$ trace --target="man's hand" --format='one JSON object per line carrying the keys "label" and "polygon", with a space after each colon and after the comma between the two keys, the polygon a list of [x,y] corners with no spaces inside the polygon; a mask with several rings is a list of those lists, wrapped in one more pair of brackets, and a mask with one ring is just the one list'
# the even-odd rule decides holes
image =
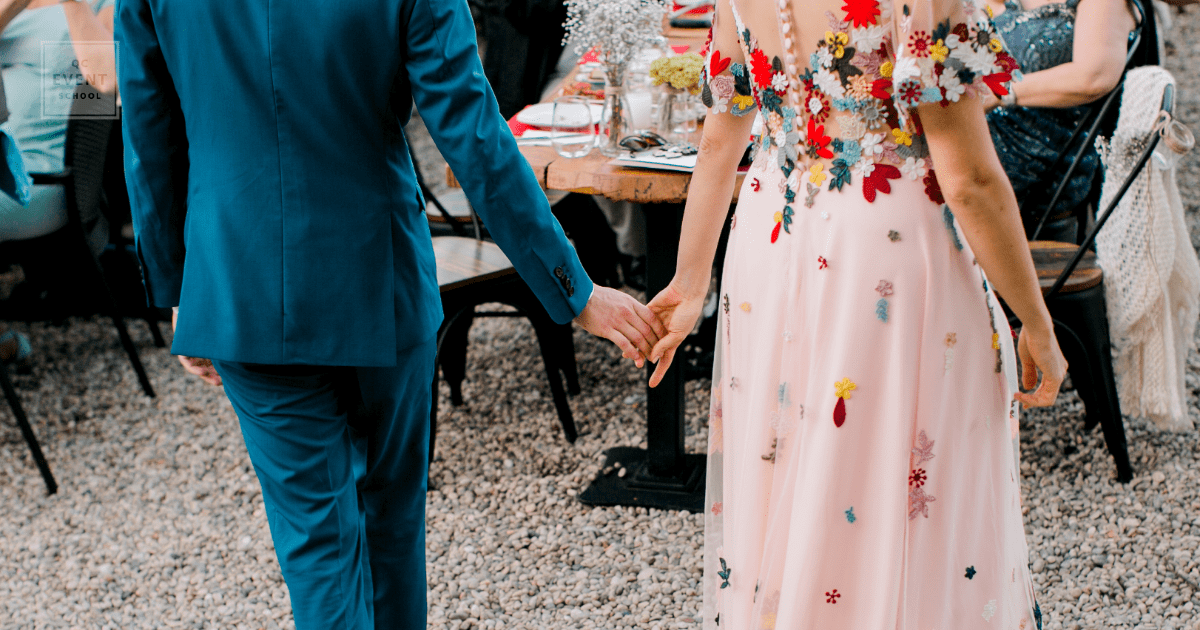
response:
{"label": "man's hand", "polygon": [[[177,356],[186,371],[201,378],[205,382],[215,386],[220,386],[222,382],[221,378],[210,360],[206,359],[182,356]],[[172,317],[172,328],[174,332],[176,326],[178,314],[177,309],[174,309]]]}
{"label": "man's hand", "polygon": [[643,366],[653,347],[665,332],[664,327],[648,308],[629,295],[617,290],[597,285],[585,308],[574,321],[591,334],[610,340],[621,349],[623,357],[632,359],[639,368]]}

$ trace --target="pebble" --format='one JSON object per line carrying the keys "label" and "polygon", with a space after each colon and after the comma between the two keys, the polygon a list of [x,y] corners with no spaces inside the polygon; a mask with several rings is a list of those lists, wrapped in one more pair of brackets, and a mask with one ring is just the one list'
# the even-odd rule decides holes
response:
{"label": "pebble", "polygon": [[[64,325],[12,323],[34,342],[33,375],[15,377],[17,389],[59,482],[60,493],[49,498],[7,410],[0,413],[0,628],[217,628],[283,630],[294,628],[288,597],[271,544],[260,491],[230,405],[221,392],[183,374],[175,359],[152,345],[141,321],[129,324],[159,398],[144,398],[107,319],[71,319]],[[523,318],[478,319],[471,331],[463,407],[453,408],[445,384],[440,393],[437,450],[426,503],[430,629],[695,628],[700,624],[703,516],[626,507],[587,508],[574,499],[604,467],[603,450],[615,446],[645,446],[645,372],[622,360],[612,346],[576,332],[575,343],[582,393],[570,401],[581,436],[573,446],[563,439],[531,328]],[[1161,433],[1138,419],[1125,419],[1135,482],[1121,485],[1099,432],[1083,434],[1083,404],[1068,390],[1054,407],[1026,413],[1021,423],[1023,507],[1035,587],[1049,630],[1100,629],[1200,630],[1200,472],[1197,433]],[[1178,117],[1200,129],[1200,6],[1177,15],[1166,64],[1180,82]],[[705,451],[709,382],[693,381],[686,384],[686,447],[691,452]],[[1178,173],[1194,241],[1200,241],[1200,149],[1183,161]],[[416,120],[412,135],[429,183],[438,189],[445,176]],[[1200,380],[1200,355],[1192,351],[1188,367],[1189,406],[1194,416]]]}

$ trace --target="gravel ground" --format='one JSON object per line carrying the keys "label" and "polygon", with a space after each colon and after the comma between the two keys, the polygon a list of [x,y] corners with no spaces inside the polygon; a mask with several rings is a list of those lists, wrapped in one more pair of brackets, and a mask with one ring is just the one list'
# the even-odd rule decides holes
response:
{"label": "gravel ground", "polygon": [[[14,325],[31,337],[36,350],[32,375],[16,377],[17,387],[62,488],[49,498],[8,413],[0,412],[0,628],[292,628],[290,605],[272,549],[260,495],[232,410],[221,392],[186,377],[172,357],[152,345],[143,324],[132,330],[160,397],[145,399],[107,321],[74,319],[66,325]],[[443,384],[438,452],[428,498],[428,557],[431,628],[686,628],[698,625],[702,520],[699,516],[631,508],[586,509],[573,498],[599,470],[601,451],[615,445],[644,445],[644,376],[605,344],[578,333],[575,339],[583,393],[571,401],[582,436],[573,447],[562,439],[530,326],[522,320],[487,319],[472,328],[464,407],[452,409]],[[1023,485],[1033,568],[1049,629],[1200,628],[1200,471],[1196,433],[1164,434],[1133,418],[1126,425],[1137,476],[1129,485],[1118,484],[1099,433],[1081,434],[1083,408],[1074,392],[1066,392],[1055,407],[1028,414],[1022,423]],[[1179,116],[1200,132],[1200,7],[1178,16],[1168,66],[1181,82]],[[687,389],[688,449],[704,451],[708,381],[695,381]],[[1181,169],[1181,183],[1195,242],[1200,243],[1200,151],[1195,151]],[[1200,354],[1191,353],[1188,378],[1193,410],[1200,385]],[[432,184],[442,181],[436,155],[427,155],[424,166]],[[431,144],[413,129],[424,156]]]}

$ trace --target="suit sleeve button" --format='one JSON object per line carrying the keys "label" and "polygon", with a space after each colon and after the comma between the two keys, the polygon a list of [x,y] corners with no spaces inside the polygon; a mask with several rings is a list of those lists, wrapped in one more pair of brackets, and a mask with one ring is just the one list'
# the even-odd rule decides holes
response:
{"label": "suit sleeve button", "polygon": [[562,267],[561,266],[554,268],[554,272],[555,276],[561,279],[565,277],[565,273]]}

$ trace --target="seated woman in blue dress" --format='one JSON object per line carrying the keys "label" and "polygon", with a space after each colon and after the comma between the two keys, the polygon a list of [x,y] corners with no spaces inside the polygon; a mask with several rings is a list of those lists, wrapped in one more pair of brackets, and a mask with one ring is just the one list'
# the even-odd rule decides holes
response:
{"label": "seated woman in blue dress", "polygon": [[[0,0],[0,68],[6,88],[9,119],[2,127],[16,140],[27,173],[62,171],[67,122],[77,81],[85,80],[103,93],[116,94],[115,56],[112,41],[113,0]],[[0,195],[0,242],[34,238],[55,232],[67,223],[65,199],[61,186],[33,186],[28,205],[23,205],[6,195]],[[95,252],[107,243],[108,227],[102,216],[82,217]]]}
{"label": "seated woman in blue dress", "polygon": [[[992,139],[1018,199],[1024,201],[1023,218],[1028,234],[1034,229],[1061,177],[1046,175],[1088,109],[1084,107],[1109,93],[1120,81],[1135,20],[1126,0],[1069,0],[1054,2],[1047,0],[988,0],[996,25],[1025,74],[1022,81],[1012,83],[1003,103],[989,93],[985,99]],[[1100,166],[1094,147],[1090,147],[1053,214],[1073,210],[1086,201],[1093,177]],[[1071,160],[1066,159],[1056,170],[1064,173]],[[1072,241],[1073,234],[1055,235]]]}

